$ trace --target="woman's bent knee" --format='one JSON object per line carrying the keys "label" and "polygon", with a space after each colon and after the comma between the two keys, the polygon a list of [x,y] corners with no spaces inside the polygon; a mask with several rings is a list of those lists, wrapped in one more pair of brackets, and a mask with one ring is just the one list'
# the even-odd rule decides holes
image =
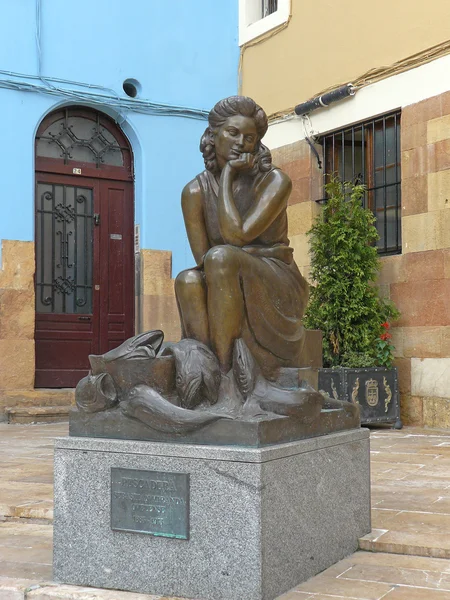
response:
{"label": "woman's bent knee", "polygon": [[204,261],[204,265],[205,273],[207,277],[219,272],[223,274],[224,271],[236,272],[239,268],[240,262],[240,253],[244,251],[231,246],[222,245],[211,248],[206,255]]}
{"label": "woman's bent knee", "polygon": [[179,273],[175,280],[175,290],[181,290],[187,287],[202,285],[202,275],[199,270],[189,269]]}

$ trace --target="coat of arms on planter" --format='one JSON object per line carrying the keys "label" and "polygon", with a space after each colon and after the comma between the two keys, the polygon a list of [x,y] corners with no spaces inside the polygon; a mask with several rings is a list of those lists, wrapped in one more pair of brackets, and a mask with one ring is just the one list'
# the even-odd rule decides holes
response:
{"label": "coat of arms on planter", "polygon": [[369,379],[365,381],[366,393],[366,401],[369,406],[375,406],[378,404],[379,398],[378,382],[374,379]]}

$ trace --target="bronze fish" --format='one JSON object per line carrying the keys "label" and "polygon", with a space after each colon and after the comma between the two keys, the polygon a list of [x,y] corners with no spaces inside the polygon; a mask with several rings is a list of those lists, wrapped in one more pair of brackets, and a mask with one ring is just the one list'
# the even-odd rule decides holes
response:
{"label": "bronze fish", "polygon": [[324,400],[322,395],[306,384],[302,388],[288,389],[278,387],[264,378],[248,347],[242,339],[235,340],[233,356],[233,371],[237,386],[245,400],[249,403],[257,403],[263,410],[281,415],[296,417],[307,423],[312,422],[319,417]]}
{"label": "bronze fish", "polygon": [[128,339],[119,346],[100,356],[92,355],[89,358],[93,369],[96,359],[101,359],[105,364],[120,359],[142,359],[155,358],[164,340],[164,335],[162,331],[158,330],[151,331],[143,333]]}
{"label": "bronze fish", "polygon": [[233,352],[233,373],[240,392],[245,400],[249,397],[255,388],[256,380],[259,374],[259,370],[252,355],[244,341],[238,338],[235,342]]}
{"label": "bronze fish", "polygon": [[219,362],[213,352],[205,345],[195,340],[189,339],[184,339],[179,342],[168,347],[164,350],[163,355],[170,354],[174,355],[176,374],[176,388],[183,407],[190,409],[195,408],[204,400],[211,405],[217,403],[221,378]]}
{"label": "bronze fish", "polygon": [[125,415],[136,419],[156,430],[171,433],[181,433],[199,429],[221,418],[232,418],[226,415],[217,414],[204,410],[194,411],[179,407],[171,403],[155,390],[145,385],[137,385],[130,391],[127,401],[120,404]]}
{"label": "bronze fish", "polygon": [[118,402],[118,398],[113,379],[108,373],[103,373],[99,375],[94,375],[90,374],[82,379],[77,385],[75,395],[76,404],[81,411],[89,413],[99,412],[114,407]]}

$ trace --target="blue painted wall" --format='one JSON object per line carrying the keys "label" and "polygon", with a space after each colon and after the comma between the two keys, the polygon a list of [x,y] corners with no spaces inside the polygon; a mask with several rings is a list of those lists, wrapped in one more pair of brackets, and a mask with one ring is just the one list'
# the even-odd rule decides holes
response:
{"label": "blue painted wall", "polygon": [[[0,107],[2,118],[0,153],[3,175],[1,200],[0,239],[32,240],[34,235],[34,136],[41,119],[52,110],[64,104],[93,104],[84,97],[84,92],[107,94],[111,93],[66,82],[56,82],[55,78],[101,86],[129,101],[121,89],[125,78],[136,78],[141,84],[140,98],[154,102],[208,110],[220,98],[237,93],[238,47],[238,0],[78,0],[74,4],[55,0],[14,0],[3,5],[0,26]],[[198,146],[206,121],[179,117],[142,114],[126,109],[117,101],[94,106],[117,118],[132,144],[136,163],[136,220],[141,226],[141,248],[173,250],[173,274],[193,264],[185,234],[180,205],[180,194],[184,184],[204,168]],[[60,95],[10,89],[23,84],[50,88],[54,86],[81,94],[79,101]],[[40,73],[49,83],[36,78]]]}

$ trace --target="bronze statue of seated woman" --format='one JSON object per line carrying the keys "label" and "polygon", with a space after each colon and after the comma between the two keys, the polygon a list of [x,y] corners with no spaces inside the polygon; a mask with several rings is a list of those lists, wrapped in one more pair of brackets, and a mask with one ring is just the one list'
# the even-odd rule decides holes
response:
{"label": "bronze statue of seated woman", "polygon": [[281,367],[300,367],[305,335],[302,320],[308,297],[308,285],[296,265],[287,235],[287,204],[292,185],[288,176],[272,165],[270,150],[261,143],[268,126],[266,113],[251,98],[235,96],[219,101],[209,114],[209,124],[199,143],[207,169],[185,186],[182,195],[182,206],[186,227],[196,266],[180,273],[176,279],[175,288],[184,339],[163,347],[164,333],[160,331],[143,332],[102,356],[90,356],[92,372],[77,385],[76,400],[79,411],[71,417],[71,435],[90,435],[164,441],[174,439],[189,443],[265,445],[318,435],[359,426],[359,409],[353,404],[333,399],[317,391],[305,381],[298,381],[298,371],[288,385],[278,378]]}
{"label": "bronze statue of seated woman", "polygon": [[242,337],[266,376],[271,377],[279,367],[298,367],[304,339],[302,320],[308,297],[308,285],[295,264],[287,235],[287,205],[292,185],[288,176],[273,165],[269,149],[261,141],[269,126],[265,111],[251,99],[243,96],[233,96],[218,102],[209,114],[209,124],[201,139],[200,146],[206,169],[185,186],[182,195],[182,207],[188,237],[197,266],[180,273],[176,279],[175,288],[184,337],[196,339],[211,348],[218,358],[222,372],[227,372],[231,366],[234,341]]}

